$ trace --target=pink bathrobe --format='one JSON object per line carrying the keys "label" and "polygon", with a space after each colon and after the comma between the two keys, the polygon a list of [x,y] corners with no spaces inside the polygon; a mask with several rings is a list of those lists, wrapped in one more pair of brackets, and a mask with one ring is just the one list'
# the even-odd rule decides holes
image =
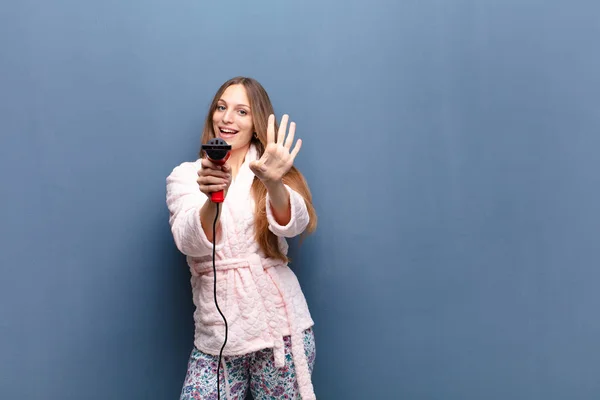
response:
{"label": "pink bathrobe", "polygon": [[[303,343],[303,331],[314,325],[297,278],[290,268],[280,260],[266,258],[255,240],[254,221],[254,201],[251,194],[251,186],[254,176],[249,167],[249,162],[258,158],[256,148],[251,146],[235,180],[231,184],[224,203],[220,207],[220,231],[217,235],[216,254],[217,284],[217,296],[219,307],[227,319],[228,327],[228,342],[222,354],[229,356],[246,354],[267,348],[273,348],[276,367],[284,366],[284,336],[291,335],[292,353],[301,395],[303,400],[315,399]],[[201,167],[201,160],[183,163],[174,169],[167,179],[167,205],[170,212],[169,221],[176,246],[186,256],[191,273],[191,283],[196,310],[194,314],[195,326],[195,347],[206,353],[218,356],[224,340],[224,323],[214,304],[214,290],[212,258],[213,245],[207,238],[201,225],[199,211],[208,198],[198,189],[197,172]],[[287,255],[288,247],[285,237],[293,237],[303,232],[309,221],[306,205],[301,195],[285,185],[290,194],[291,220],[286,226],[279,225],[273,217],[268,194],[266,211],[270,230],[279,237],[279,245],[283,253]]]}

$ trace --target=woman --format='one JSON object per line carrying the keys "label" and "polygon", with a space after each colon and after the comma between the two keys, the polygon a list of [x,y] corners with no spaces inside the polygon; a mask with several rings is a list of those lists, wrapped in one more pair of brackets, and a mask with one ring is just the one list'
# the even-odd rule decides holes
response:
{"label": "woman", "polygon": [[[293,147],[296,125],[292,122],[287,130],[288,116],[283,116],[279,127],[268,95],[262,86],[253,78],[237,77],[224,83],[214,97],[206,119],[202,137],[202,144],[216,137],[224,140],[232,147],[226,165],[220,166],[203,157],[194,162],[185,162],[174,169],[167,179],[167,203],[170,213],[170,226],[178,249],[186,255],[190,269],[194,304],[195,338],[180,399],[244,399],[249,388],[255,399],[315,399],[311,378],[315,356],[313,322],[296,276],[288,266],[286,238],[314,231],[317,221],[310,191],[304,177],[292,164],[303,143],[299,139]],[[210,200],[210,193],[224,190],[225,199],[217,212],[217,204]],[[217,306],[214,299],[213,243],[215,255]]]}

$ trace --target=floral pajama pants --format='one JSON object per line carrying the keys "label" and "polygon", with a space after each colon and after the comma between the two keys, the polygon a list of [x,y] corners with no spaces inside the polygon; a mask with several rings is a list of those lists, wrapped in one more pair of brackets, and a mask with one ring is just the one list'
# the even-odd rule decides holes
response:
{"label": "floral pajama pants", "polygon": [[[241,356],[223,357],[222,361],[226,366],[226,371],[220,367],[220,398],[224,400],[244,400],[249,388],[255,400],[276,399],[296,400],[300,398],[291,351],[291,340],[289,336],[284,338],[285,354],[285,365],[281,368],[275,368],[272,348]],[[217,400],[217,370],[218,356],[205,354],[194,347],[189,360],[187,371],[181,394],[180,400],[200,399],[205,400]],[[314,335],[311,327],[304,332],[304,346],[310,373],[313,371],[316,353]]]}

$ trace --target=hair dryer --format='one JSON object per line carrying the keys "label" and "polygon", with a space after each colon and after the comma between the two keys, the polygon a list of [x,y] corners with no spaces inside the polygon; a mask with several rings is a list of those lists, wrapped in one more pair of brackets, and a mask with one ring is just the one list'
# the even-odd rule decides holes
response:
{"label": "hair dryer", "polygon": [[[201,149],[205,151],[208,159],[212,162],[218,165],[224,165],[230,156],[231,145],[227,144],[223,139],[218,138],[214,138],[209,140],[207,144],[202,144]],[[211,193],[211,201],[218,203],[222,203],[224,200],[224,194],[223,190]]]}
{"label": "hair dryer", "polygon": [[[227,341],[228,328],[227,321],[220,309],[218,304],[216,288],[217,286],[217,278],[215,261],[216,245],[216,228],[219,212],[219,203],[223,203],[224,199],[224,194],[223,190],[211,193],[211,201],[216,202],[216,213],[213,225],[213,252],[212,256],[213,260],[214,292],[214,299],[215,305],[224,320],[225,328],[225,339],[219,355],[219,360],[217,366],[217,398],[220,400],[220,376],[219,371],[221,364],[222,353]],[[214,138],[209,140],[207,144],[203,144],[201,148],[206,154],[208,159],[212,162],[218,165],[224,165],[230,156],[231,146],[222,139],[218,138]]]}

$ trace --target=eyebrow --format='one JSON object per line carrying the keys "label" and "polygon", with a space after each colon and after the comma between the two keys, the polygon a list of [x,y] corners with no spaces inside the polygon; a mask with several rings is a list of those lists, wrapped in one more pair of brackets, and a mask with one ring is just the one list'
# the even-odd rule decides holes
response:
{"label": "eyebrow", "polygon": [[[240,106],[245,107],[250,109],[251,108],[247,105],[243,104],[238,104],[238,106]],[[226,104],[228,103],[224,100],[222,99],[219,99],[219,102],[222,102]]]}

